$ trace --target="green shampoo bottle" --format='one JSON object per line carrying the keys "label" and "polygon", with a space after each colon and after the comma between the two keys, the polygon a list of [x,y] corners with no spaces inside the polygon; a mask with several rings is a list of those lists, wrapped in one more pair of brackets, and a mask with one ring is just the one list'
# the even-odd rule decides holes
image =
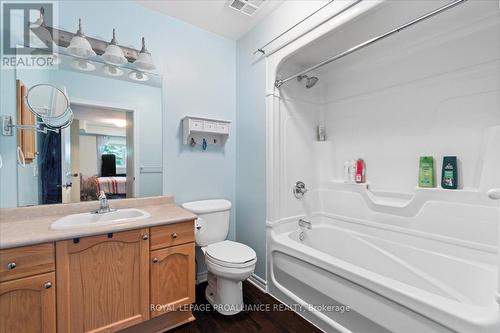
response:
{"label": "green shampoo bottle", "polygon": [[458,189],[458,183],[457,156],[445,156],[443,159],[442,171],[441,182],[441,187],[445,189]]}
{"label": "green shampoo bottle", "polygon": [[419,177],[418,181],[419,187],[434,187],[434,164],[433,157],[431,156],[422,156],[421,158],[420,156],[419,169]]}

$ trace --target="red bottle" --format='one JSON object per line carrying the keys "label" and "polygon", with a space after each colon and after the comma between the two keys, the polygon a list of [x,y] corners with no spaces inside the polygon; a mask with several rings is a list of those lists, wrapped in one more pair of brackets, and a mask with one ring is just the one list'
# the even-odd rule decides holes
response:
{"label": "red bottle", "polygon": [[365,165],[364,160],[360,158],[356,162],[356,168],[355,179],[356,183],[364,183],[365,181]]}

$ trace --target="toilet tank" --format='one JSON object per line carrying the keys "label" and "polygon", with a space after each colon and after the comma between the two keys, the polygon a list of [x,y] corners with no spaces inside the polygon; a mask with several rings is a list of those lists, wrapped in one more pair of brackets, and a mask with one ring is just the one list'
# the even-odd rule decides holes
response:
{"label": "toilet tank", "polygon": [[221,199],[216,199],[214,200],[206,200],[189,202],[182,204],[182,207],[192,212],[198,216],[198,219],[196,223],[195,236],[196,244],[200,246],[206,246],[210,244],[220,242],[226,239],[229,228],[231,201]]}

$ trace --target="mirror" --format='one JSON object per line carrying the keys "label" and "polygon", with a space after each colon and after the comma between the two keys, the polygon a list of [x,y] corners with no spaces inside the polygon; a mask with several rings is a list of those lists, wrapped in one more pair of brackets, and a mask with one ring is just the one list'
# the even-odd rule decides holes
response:
{"label": "mirror", "polygon": [[[28,115],[33,114],[50,129],[60,128],[59,133],[52,131],[40,132],[17,129],[18,140],[12,140],[12,151],[20,150],[17,169],[17,200],[18,206],[75,202],[97,200],[99,191],[103,189],[109,199],[153,196],[162,194],[163,179],[162,168],[163,163],[161,139],[162,135],[162,78],[157,73],[142,73],[142,81],[130,77],[136,69],[128,65],[114,69],[98,60],[85,60],[85,66],[74,66],[76,59],[60,52],[60,63],[57,69],[47,70],[35,70],[27,68],[17,68],[15,78],[25,90],[24,99],[18,97],[17,101],[24,101]],[[23,116],[19,112],[24,106],[18,109],[17,124]]]}
{"label": "mirror", "polygon": [[27,92],[26,101],[28,107],[36,116],[41,118],[45,122],[57,121],[60,119],[66,119],[67,122],[70,119],[66,113],[72,112],[69,107],[69,101],[65,93],[59,89],[49,84],[38,84],[31,87]]}
{"label": "mirror", "polygon": [[55,129],[63,129],[69,126],[72,122],[74,118],[74,114],[70,108],[68,108],[68,110],[64,115],[59,118],[42,118],[42,119],[44,123],[48,128]]}

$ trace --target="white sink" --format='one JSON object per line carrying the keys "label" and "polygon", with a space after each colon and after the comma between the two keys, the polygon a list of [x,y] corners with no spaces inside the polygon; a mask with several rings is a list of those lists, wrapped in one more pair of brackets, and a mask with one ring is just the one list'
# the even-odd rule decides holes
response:
{"label": "white sink", "polygon": [[88,227],[92,226],[111,225],[125,223],[134,220],[139,220],[149,218],[150,214],[142,210],[133,208],[121,209],[101,214],[85,213],[68,215],[63,217],[52,223],[51,228],[54,229],[67,229]]}

